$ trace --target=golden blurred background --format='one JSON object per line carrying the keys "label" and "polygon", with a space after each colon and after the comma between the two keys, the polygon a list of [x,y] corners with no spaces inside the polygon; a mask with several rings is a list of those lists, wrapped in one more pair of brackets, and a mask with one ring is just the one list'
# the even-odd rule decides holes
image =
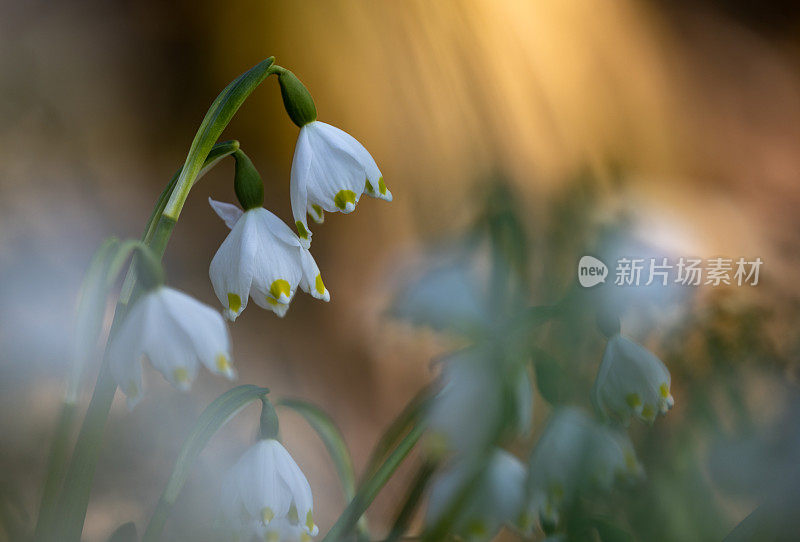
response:
{"label": "golden blurred background", "polygon": [[[384,425],[431,376],[430,358],[448,345],[434,333],[388,322],[385,314],[405,264],[427,243],[463,231],[479,210],[485,179],[502,172],[518,198],[531,232],[547,223],[550,203],[568,194],[570,179],[587,171],[602,205],[593,210],[598,220],[623,207],[635,217],[635,234],[680,255],[761,256],[769,287],[758,291],[777,314],[797,304],[800,189],[800,9],[790,2],[586,0],[336,1],[319,2],[4,2],[0,8],[0,329],[1,484],[15,484],[32,510],[37,503],[47,447],[68,369],[66,356],[77,289],[93,251],[106,236],[137,237],[161,188],[184,159],[195,130],[212,98],[234,77],[270,54],[298,75],[314,95],[320,119],[343,128],[365,144],[377,161],[395,197],[394,202],[364,201],[353,216],[332,216],[314,230],[313,252],[333,297],[328,305],[300,295],[284,320],[252,307],[231,327],[241,382],[269,386],[274,396],[300,396],[324,406],[340,424],[360,468]],[[200,411],[229,384],[202,373],[190,395],[178,394],[151,371],[148,397],[130,414],[119,396],[112,412],[84,533],[86,541],[104,540],[124,520],[143,526],[166,480],[182,440]],[[232,166],[225,163],[193,190],[164,260],[169,282],[216,307],[207,266],[227,231],[208,206],[207,197],[233,202]],[[268,80],[241,109],[224,136],[238,139],[266,179],[266,207],[289,221],[289,172],[297,131],[283,111],[276,82]],[[204,452],[178,504],[174,523],[212,507],[221,470],[235,459],[252,437],[257,413],[254,407],[225,428]],[[323,533],[343,507],[334,470],[321,445],[299,419],[286,414],[281,425],[288,447],[310,478]],[[396,481],[380,499],[371,520],[379,531],[402,485]],[[775,341],[789,353],[797,352],[777,326]],[[532,268],[547,276],[548,264],[533,252]],[[750,508],[732,506],[732,519],[739,521]],[[85,386],[86,402],[98,366],[95,362]]]}

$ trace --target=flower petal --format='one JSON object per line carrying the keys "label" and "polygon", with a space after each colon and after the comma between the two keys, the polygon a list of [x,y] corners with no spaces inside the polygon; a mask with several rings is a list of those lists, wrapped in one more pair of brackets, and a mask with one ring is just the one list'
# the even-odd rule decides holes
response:
{"label": "flower petal", "polygon": [[109,346],[109,366],[112,376],[121,390],[126,395],[128,408],[133,409],[143,395],[142,364],[142,359],[144,352],[144,336],[147,329],[149,315],[152,304],[152,293],[148,293],[139,298],[131,308]]}
{"label": "flower petal", "polygon": [[209,197],[209,204],[216,213],[225,223],[231,230],[244,213],[240,208],[233,204],[214,200]]}
{"label": "flower petal", "polygon": [[210,265],[209,274],[216,294],[221,304],[226,308],[225,316],[233,322],[246,306],[253,279],[255,260],[258,244],[258,219],[252,211],[248,211],[237,222],[216,253]]}
{"label": "flower petal", "polygon": [[309,178],[311,174],[312,150],[310,145],[307,126],[303,126],[300,131],[296,145],[291,171],[290,182],[290,196],[293,216],[300,240],[304,247],[308,248],[311,243],[311,233],[308,228],[307,217]]}
{"label": "flower petal", "polygon": [[314,259],[309,250],[300,248],[300,261],[302,268],[302,275],[299,284],[300,288],[307,293],[311,294],[315,298],[320,299],[326,302],[330,300],[330,295],[323,281],[318,267]]}
{"label": "flower petal", "polygon": [[231,380],[235,378],[236,374],[231,362],[229,334],[224,321],[220,314],[212,308],[177,290],[166,288],[162,296],[167,311],[175,324],[182,329],[191,340],[196,355],[201,363],[212,373],[224,375]]}
{"label": "flower petal", "polygon": [[348,133],[329,124],[317,122],[319,130],[330,146],[343,150],[353,157],[360,165],[364,169],[366,185],[365,194],[392,202],[392,195],[384,183],[382,175],[374,159],[364,146]]}

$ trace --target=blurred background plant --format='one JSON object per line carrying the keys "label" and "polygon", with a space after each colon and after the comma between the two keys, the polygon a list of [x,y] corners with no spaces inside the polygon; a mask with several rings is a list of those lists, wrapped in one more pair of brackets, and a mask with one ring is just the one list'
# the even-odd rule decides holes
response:
{"label": "blurred background plant", "polygon": [[[595,324],[600,309],[620,314],[624,333],[660,356],[671,371],[675,409],[652,426],[633,424],[629,434],[646,479],[578,500],[563,518],[573,535],[612,540],[622,532],[641,540],[720,540],[762,502],[754,517],[793,534],[798,528],[780,521],[796,513],[798,374],[797,292],[800,113],[798,9],[789,2],[521,1],[472,0],[461,2],[327,2],[311,8],[291,2],[241,2],[220,11],[215,3],[5,3],[0,9],[0,120],[0,272],[3,294],[0,315],[0,415],[3,522],[7,529],[28,524],[39,497],[47,447],[68,369],[67,351],[76,291],[92,252],[109,233],[135,238],[156,194],[175,169],[211,98],[236,75],[270,53],[278,56],[309,85],[322,115],[367,144],[396,196],[391,206],[364,205],[347,221],[335,216],[315,232],[315,256],[333,296],[328,307],[300,297],[284,321],[255,311],[232,328],[239,379],[323,404],[347,437],[359,473],[384,426],[444,365],[429,361],[471,344],[478,330],[498,329],[511,309],[560,304],[559,317],[537,326],[520,357],[530,358],[534,392],[530,435],[507,448],[524,461],[557,406],[578,405],[591,412],[590,392],[606,341]],[[105,540],[124,522],[146,523],[193,421],[226,384],[201,378],[193,395],[183,397],[153,378],[149,399],[130,414],[117,397],[84,531],[85,540]],[[574,268],[584,253],[610,262],[624,256],[759,256],[766,262],[755,288],[578,288]],[[204,203],[208,195],[231,202],[230,171],[222,167],[194,190],[165,262],[171,279],[197,298],[213,304],[207,265],[225,233]],[[282,218],[289,219],[288,177],[296,131],[289,122],[267,122],[284,114],[272,88],[255,93],[231,127],[265,178],[267,200]],[[172,539],[206,540],[222,474],[251,441],[255,409],[226,426],[201,456],[166,529]],[[324,534],[344,507],[334,467],[311,431],[303,423],[283,423],[283,435],[314,489],[316,518]],[[390,531],[398,506],[426,460],[415,454],[368,512],[374,536]],[[431,300],[454,285],[456,293],[473,283],[478,295],[461,307],[439,301],[424,311],[430,326],[409,326],[412,293]],[[441,272],[410,293],[406,288],[431,268]],[[424,525],[421,511],[410,519],[412,534]],[[436,310],[456,307],[460,320]],[[441,333],[455,322],[458,333]]]}

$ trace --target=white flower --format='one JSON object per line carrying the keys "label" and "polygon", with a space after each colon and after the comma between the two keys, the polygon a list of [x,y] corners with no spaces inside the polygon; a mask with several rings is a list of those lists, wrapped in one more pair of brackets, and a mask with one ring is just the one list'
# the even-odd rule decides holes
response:
{"label": "white flower", "polygon": [[481,332],[489,327],[491,320],[491,306],[482,293],[480,283],[472,269],[472,263],[464,253],[431,256],[424,272],[415,276],[403,286],[393,302],[392,315],[419,325],[427,325],[437,330],[454,330],[458,332],[471,333]]}
{"label": "white flower", "polygon": [[531,512],[539,514],[544,521],[556,523],[561,506],[570,502],[581,492],[591,489],[611,490],[617,477],[637,478],[642,475],[642,469],[637,460],[631,443],[626,435],[594,421],[579,409],[570,407],[560,409],[554,413],[532,453],[529,463],[530,476],[528,490]]}
{"label": "white flower", "polygon": [[133,408],[143,394],[141,357],[146,356],[157,370],[178,389],[188,390],[197,372],[198,362],[214,373],[223,375],[231,379],[236,377],[231,363],[229,335],[223,319],[217,311],[181,292],[164,286],[160,286],[144,294],[136,301],[109,346],[109,361],[112,374],[121,390],[125,393],[129,408]]}
{"label": "white flower", "polygon": [[488,346],[474,346],[454,353],[440,362],[442,366],[441,376],[442,386],[434,399],[428,412],[427,419],[435,452],[453,451],[465,454],[479,453],[485,450],[496,436],[506,414],[514,412],[514,427],[520,434],[529,430],[533,407],[530,377],[524,367],[504,366],[507,360],[498,359],[498,353]]}
{"label": "white flower", "polygon": [[302,247],[296,234],[279,218],[264,208],[255,208],[244,212],[234,205],[215,201],[209,198],[211,206],[231,230],[212,260],[209,273],[217,297],[225,308],[225,316],[232,322],[244,309],[250,296],[259,307],[271,309],[279,316],[284,316],[298,287],[315,297],[328,302],[330,295],[323,282],[317,265],[309,251]]}
{"label": "white flower", "polygon": [[357,140],[342,130],[318,121],[312,121],[301,127],[292,164],[290,185],[292,210],[299,236],[305,247],[310,247],[311,233],[308,228],[307,215],[311,215],[318,224],[324,220],[324,211],[349,213],[353,211],[363,193],[389,201],[393,200],[391,192],[387,189],[380,171],[370,154]]}
{"label": "white flower", "polygon": [[441,389],[434,399],[428,414],[429,429],[434,439],[434,443],[446,450],[453,450],[463,453],[480,452],[486,448],[495,434],[502,411],[503,401],[501,379],[497,368],[492,366],[486,349],[477,346],[454,353],[442,362]]}
{"label": "white flower", "polygon": [[313,500],[310,486],[305,476],[287,451],[276,439],[262,439],[246,451],[228,473],[222,489],[223,513],[229,522],[245,530],[255,530],[266,540],[282,541],[304,540],[303,533],[308,537],[315,536],[319,531],[313,520]]}
{"label": "white flower", "polygon": [[[504,524],[518,524],[524,504],[526,472],[525,466],[514,456],[500,449],[495,449],[478,481],[476,489],[472,493],[469,501],[458,516],[453,529],[465,539],[471,541],[490,541]],[[469,482],[470,471],[468,463],[462,462],[443,472],[433,483],[427,509],[426,522],[430,525],[440,519],[463,486]]]}
{"label": "white flower", "polygon": [[671,379],[668,369],[657,357],[641,346],[617,334],[609,338],[593,389],[593,399],[598,407],[605,415],[617,418],[628,424],[632,414],[648,422],[653,421],[658,413],[665,414],[675,403],[670,391]]}

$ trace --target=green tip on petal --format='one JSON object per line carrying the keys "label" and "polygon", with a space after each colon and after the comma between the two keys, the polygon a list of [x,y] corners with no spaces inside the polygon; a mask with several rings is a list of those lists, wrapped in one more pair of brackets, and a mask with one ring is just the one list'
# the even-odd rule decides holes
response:
{"label": "green tip on petal", "polygon": [[231,311],[238,314],[241,309],[241,299],[239,295],[232,293],[227,293],[228,302],[228,306]]}
{"label": "green tip on petal", "polygon": [[353,207],[355,207],[356,201],[356,195],[354,191],[348,190],[340,190],[334,198],[334,203],[336,207],[343,211],[347,210],[348,204],[352,204]]}
{"label": "green tip on petal", "polygon": [[302,239],[307,240],[309,236],[308,230],[306,228],[304,224],[300,221],[296,221],[296,227],[298,232],[298,236]]}

